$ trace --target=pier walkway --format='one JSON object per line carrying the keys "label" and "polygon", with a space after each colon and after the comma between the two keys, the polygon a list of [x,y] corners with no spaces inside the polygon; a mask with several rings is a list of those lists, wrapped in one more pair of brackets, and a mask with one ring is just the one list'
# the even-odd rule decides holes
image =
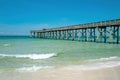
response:
{"label": "pier walkway", "polygon": [[97,22],[82,24],[67,26],[60,27],[48,29],[38,30],[31,30],[30,32],[30,36],[35,38],[39,38],[54,39],[70,40],[86,41],[87,42],[99,42],[110,43],[114,43],[119,44],[119,37],[120,31],[119,33],[120,28],[119,30],[120,24],[120,19],[115,19],[113,20],[109,20],[105,21]]}

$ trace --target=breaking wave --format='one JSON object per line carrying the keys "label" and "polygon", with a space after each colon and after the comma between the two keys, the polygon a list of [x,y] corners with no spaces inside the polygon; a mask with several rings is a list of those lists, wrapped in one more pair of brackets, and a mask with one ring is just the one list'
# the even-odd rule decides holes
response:
{"label": "breaking wave", "polygon": [[6,54],[0,54],[1,57],[13,57],[20,58],[24,58],[37,59],[45,59],[50,58],[54,56],[56,56],[58,55],[54,53],[51,53],[47,54],[19,54],[21,55],[17,54],[12,55]]}
{"label": "breaking wave", "polygon": [[88,63],[77,65],[68,66],[67,69],[72,69],[85,70],[95,70],[107,68],[111,68],[115,67],[120,66],[120,57],[116,56],[112,56],[112,57],[101,58],[97,59],[88,60]]}
{"label": "breaking wave", "polygon": [[24,67],[16,69],[18,71],[37,71],[43,69],[55,68],[52,66],[33,66],[31,67]]}
{"label": "breaking wave", "polygon": [[12,45],[10,44],[6,44],[8,43],[2,45],[5,47],[8,47]]}
{"label": "breaking wave", "polygon": [[118,56],[111,56],[113,57],[109,57],[96,59],[88,60],[91,61],[105,61],[116,60],[120,59]]}
{"label": "breaking wave", "polygon": [[70,69],[70,70],[74,69],[81,70],[96,70],[108,68],[113,68],[119,66],[120,66],[120,61],[111,61],[107,62],[103,62],[95,63],[88,64],[78,65],[74,65],[66,67],[66,69]]}

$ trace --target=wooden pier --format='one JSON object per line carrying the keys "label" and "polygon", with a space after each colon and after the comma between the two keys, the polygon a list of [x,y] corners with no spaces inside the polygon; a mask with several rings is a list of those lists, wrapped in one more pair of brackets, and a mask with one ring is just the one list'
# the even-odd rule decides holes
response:
{"label": "wooden pier", "polygon": [[67,26],[60,27],[56,28],[47,29],[39,30],[34,30],[30,31],[30,36],[36,38],[54,39],[70,40],[75,40],[89,42],[95,42],[110,43],[114,43],[119,44],[119,36],[120,32],[119,34],[120,19],[116,19],[112,20],[109,20],[105,21],[97,22],[82,24]]}

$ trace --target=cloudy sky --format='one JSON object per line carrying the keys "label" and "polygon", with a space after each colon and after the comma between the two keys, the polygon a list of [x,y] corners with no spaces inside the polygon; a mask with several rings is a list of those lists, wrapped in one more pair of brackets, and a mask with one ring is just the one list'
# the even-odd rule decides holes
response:
{"label": "cloudy sky", "polygon": [[0,0],[0,35],[28,35],[30,30],[33,30],[45,28],[59,27],[69,25],[86,23],[90,22],[106,20],[120,18],[120,0]]}

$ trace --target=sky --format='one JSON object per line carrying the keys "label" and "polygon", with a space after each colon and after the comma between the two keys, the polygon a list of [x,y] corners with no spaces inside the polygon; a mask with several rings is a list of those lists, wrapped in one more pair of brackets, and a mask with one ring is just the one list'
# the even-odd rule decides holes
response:
{"label": "sky", "polygon": [[32,30],[37,30],[45,28],[47,29],[55,27],[59,27],[63,26],[79,24],[87,23],[101,21],[115,19],[119,19],[120,17],[120,8],[119,3],[120,5],[120,0],[0,0],[0,35],[29,35],[29,31]]}

